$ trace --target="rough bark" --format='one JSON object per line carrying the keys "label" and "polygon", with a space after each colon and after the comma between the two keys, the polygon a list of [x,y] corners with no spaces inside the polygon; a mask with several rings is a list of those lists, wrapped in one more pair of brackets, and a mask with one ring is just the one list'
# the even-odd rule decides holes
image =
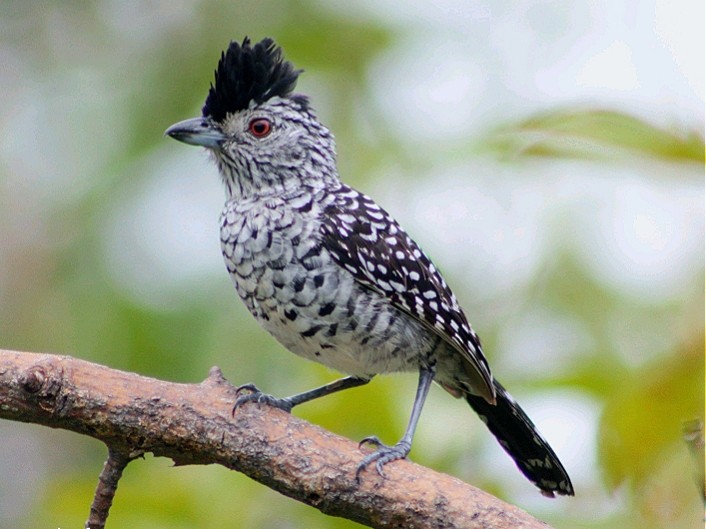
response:
{"label": "rough bark", "polygon": [[363,454],[357,443],[333,434],[277,409],[257,404],[246,404],[232,414],[235,388],[224,379],[219,369],[214,368],[201,384],[179,384],[148,378],[65,356],[0,350],[0,418],[65,429],[101,440],[108,446],[110,455],[101,476],[91,512],[96,519],[86,527],[101,527],[100,512],[107,512],[122,469],[135,456],[148,452],[170,458],[177,464],[218,464],[243,473],[277,491],[312,506],[329,515],[344,517],[374,528],[548,529],[546,525],[519,509],[456,479],[405,460],[392,463],[385,467],[386,479],[369,470],[363,473],[360,485],[355,481],[355,470]]}

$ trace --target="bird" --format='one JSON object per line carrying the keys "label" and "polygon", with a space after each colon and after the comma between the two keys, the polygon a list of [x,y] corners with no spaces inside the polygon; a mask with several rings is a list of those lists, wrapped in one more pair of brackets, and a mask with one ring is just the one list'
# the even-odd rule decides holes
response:
{"label": "bird", "polygon": [[466,400],[522,472],[545,496],[574,495],[573,484],[558,457],[517,402],[493,376],[480,343],[456,297],[437,268],[401,225],[371,198],[342,182],[338,175],[334,135],[319,121],[308,96],[293,92],[300,74],[271,37],[254,43],[247,36],[241,42],[231,41],[220,58],[200,116],[179,122],[168,128],[164,134],[180,142],[205,148],[216,165],[225,188],[226,201],[220,217],[220,241],[225,264],[239,297],[261,326],[289,351],[347,375],[326,385],[282,399],[264,393],[251,383],[239,387],[233,411],[250,402],[264,403],[290,412],[294,406],[339,391],[367,384],[375,375],[398,372],[418,372],[419,379],[409,421],[401,440],[393,445],[386,445],[373,435],[360,441],[375,447],[357,465],[355,477],[358,482],[371,464],[384,479],[383,466],[408,456],[425,400],[433,381],[454,397]]}

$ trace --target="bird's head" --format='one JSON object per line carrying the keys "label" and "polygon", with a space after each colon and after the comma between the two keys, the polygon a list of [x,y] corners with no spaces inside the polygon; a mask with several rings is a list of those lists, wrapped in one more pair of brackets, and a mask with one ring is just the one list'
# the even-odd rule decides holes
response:
{"label": "bird's head", "polygon": [[321,187],[337,181],[335,161],[335,148],[333,136],[316,118],[305,95],[292,94],[300,71],[295,69],[290,62],[283,60],[281,49],[269,37],[254,45],[246,37],[240,45],[233,41],[222,55],[200,117],[180,122],[167,129],[166,134],[184,143],[205,147],[212,153],[225,183],[229,197],[242,198],[280,192],[306,185]]}

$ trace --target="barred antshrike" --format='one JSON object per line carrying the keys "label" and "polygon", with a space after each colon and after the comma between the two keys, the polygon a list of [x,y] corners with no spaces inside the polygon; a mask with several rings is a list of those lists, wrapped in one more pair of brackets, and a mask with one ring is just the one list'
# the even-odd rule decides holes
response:
{"label": "barred antshrike", "polygon": [[560,461],[518,404],[492,375],[478,339],[455,296],[431,261],[392,216],[370,198],[341,182],[337,172],[334,139],[330,131],[318,121],[306,96],[292,93],[299,74],[270,38],[253,45],[247,37],[241,44],[233,42],[222,55],[200,117],[180,122],[168,129],[166,134],[180,141],[208,149],[226,187],[227,200],[219,222],[223,257],[239,296],[260,324],[291,352],[349,375],[322,387],[286,398],[276,398],[262,393],[253,385],[242,386],[250,392],[237,398],[236,407],[250,401],[263,402],[287,410],[308,400],[368,383],[375,374],[418,370],[419,382],[409,424],[401,440],[394,446],[383,445],[375,436],[364,439],[378,447],[359,463],[356,477],[372,462],[381,475],[384,464],[407,456],[422,407],[433,380],[455,397],[465,398],[524,474],[545,495],[574,495],[571,481]]}

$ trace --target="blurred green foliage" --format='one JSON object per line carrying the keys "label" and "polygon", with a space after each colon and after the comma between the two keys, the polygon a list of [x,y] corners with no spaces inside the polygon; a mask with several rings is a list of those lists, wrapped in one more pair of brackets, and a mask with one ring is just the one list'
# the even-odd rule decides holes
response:
{"label": "blurred green foliage", "polygon": [[[559,163],[584,176],[587,187],[595,176],[610,179],[616,168],[630,167],[647,182],[656,174],[645,167],[658,162],[703,196],[704,141],[701,132],[674,132],[617,108],[565,106],[549,111],[529,108],[518,121],[496,120],[471,143],[440,150],[407,145],[393,134],[371,98],[367,68],[385,49],[415,33],[416,28],[348,14],[318,2],[265,0],[238,2],[123,3],[119,2],[7,2],[0,5],[0,51],[6,63],[0,82],[10,102],[0,113],[3,140],[0,161],[0,347],[71,354],[120,368],[177,381],[200,381],[215,363],[236,383],[255,381],[264,389],[284,396],[331,380],[336,374],[287,354],[255,324],[240,305],[225,272],[205,276],[151,305],[114,281],[105,230],[125,191],[154,176],[142,169],[145,159],[172,157],[185,147],[170,144],[161,136],[168,125],[199,113],[220,50],[231,40],[272,35],[285,48],[287,57],[306,70],[298,89],[315,97],[314,105],[338,138],[341,172],[351,184],[369,189],[372,177],[394,164],[406,172],[405,187],[418,185],[420,169],[480,159],[499,168],[515,161],[518,182],[549,167]],[[457,476],[532,511],[558,528],[640,528],[689,527],[703,515],[694,465],[681,436],[684,421],[704,418],[703,255],[691,267],[683,292],[657,299],[637,297],[599,279],[566,241],[552,238],[537,274],[492,302],[477,301],[461,277],[450,277],[470,315],[487,319],[481,332],[491,360],[514,313],[545,307],[578,321],[586,334],[585,349],[565,363],[532,378],[520,372],[503,373],[504,384],[530,394],[561,392],[584,395],[601,409],[596,439],[572,439],[573,445],[597,446],[597,468],[576,478],[577,499],[548,502],[540,498],[512,467],[506,472],[484,467],[486,431],[459,403],[433,391],[427,409],[444,410],[440,417],[424,413],[411,458]],[[111,513],[109,527],[156,528],[359,527],[353,522],[327,517],[225,469],[213,467],[173,468],[168,461],[149,457],[128,466]],[[103,455],[100,444],[56,432],[2,422],[0,436],[18,435],[22,447],[38,446],[42,455],[32,493],[20,513],[0,504],[0,527],[80,527],[85,520]],[[296,414],[355,440],[374,433],[393,443],[405,427],[416,376],[383,377],[368,386],[305,405]],[[29,453],[21,449],[0,463],[0,493],[9,494],[17,486],[4,476],[28,476],[12,464],[25,464]],[[653,346],[643,359],[624,354],[624,343],[636,337]],[[213,259],[218,262],[217,205],[213,212]],[[219,187],[214,169],[207,180]],[[435,255],[442,267],[450,259]]]}
{"label": "blurred green foliage", "polygon": [[[632,487],[639,488],[651,478],[654,468],[659,467],[665,453],[680,451],[684,442],[683,435],[684,417],[698,418],[701,414],[702,383],[693,373],[703,373],[703,342],[695,335],[692,341],[683,345],[678,354],[639,369],[635,376],[622,384],[620,390],[606,405],[601,426],[601,451],[607,483],[615,488],[624,480],[630,480]],[[651,417],[650,423],[644,420],[645,413]]]}
{"label": "blurred green foliage", "polygon": [[704,163],[704,140],[702,130],[692,130],[685,133],[667,130],[631,115],[616,110],[563,108],[532,116],[518,123],[512,123],[498,128],[488,142],[501,156],[536,156],[552,158],[583,158],[607,161],[620,156],[650,157],[659,160],[677,163]]}

